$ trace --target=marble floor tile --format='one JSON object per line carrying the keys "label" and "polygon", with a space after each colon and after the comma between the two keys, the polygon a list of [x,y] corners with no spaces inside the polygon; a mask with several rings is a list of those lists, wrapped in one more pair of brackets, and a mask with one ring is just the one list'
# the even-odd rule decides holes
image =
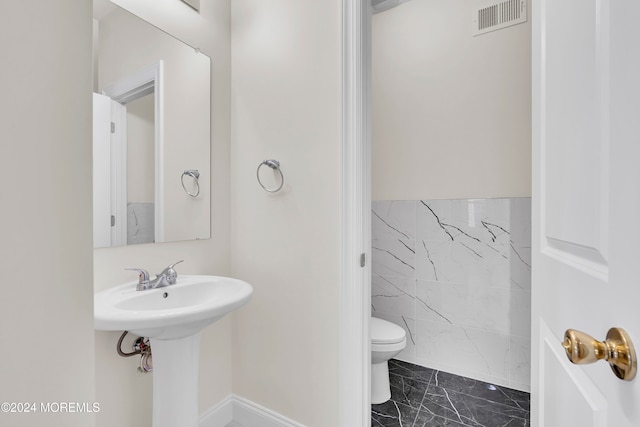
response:
{"label": "marble floor tile", "polygon": [[419,411],[429,383],[412,378],[409,378],[391,373],[389,374],[391,393],[391,400],[410,407]]}
{"label": "marble floor tile", "polygon": [[371,427],[411,427],[413,424],[419,410],[393,401],[395,400],[390,400],[382,404],[376,405],[372,405],[371,418]]}
{"label": "marble floor tile", "polygon": [[463,425],[490,427],[495,427],[507,425],[513,425],[513,419],[520,420],[519,425],[523,425],[528,416],[528,412],[511,406],[503,405],[477,397],[449,390],[445,388],[432,385],[427,390],[420,408],[420,412],[438,416],[456,421]]}
{"label": "marble floor tile", "polygon": [[471,396],[479,397],[488,401],[526,411],[529,412],[529,393],[524,392],[460,376],[441,371],[436,371],[432,380],[432,384],[456,392]]}
{"label": "marble floor tile", "polygon": [[412,427],[445,427],[452,426],[466,426],[466,424],[462,424],[454,420],[446,418],[441,417],[437,415],[431,414],[424,412],[420,412],[417,416]]}
{"label": "marble floor tile", "polygon": [[529,393],[498,386],[397,360],[391,360],[389,366],[392,395],[390,401],[377,405],[372,405],[372,427],[428,427],[451,426],[489,427],[530,427]]}

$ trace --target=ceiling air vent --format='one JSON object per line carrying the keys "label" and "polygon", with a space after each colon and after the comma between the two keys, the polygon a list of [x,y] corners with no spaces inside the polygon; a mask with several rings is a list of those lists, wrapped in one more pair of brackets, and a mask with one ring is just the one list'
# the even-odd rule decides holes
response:
{"label": "ceiling air vent", "polygon": [[526,0],[495,0],[488,2],[483,2],[475,9],[473,14],[474,32],[474,36],[476,36],[518,24],[523,23],[527,21],[527,9]]}

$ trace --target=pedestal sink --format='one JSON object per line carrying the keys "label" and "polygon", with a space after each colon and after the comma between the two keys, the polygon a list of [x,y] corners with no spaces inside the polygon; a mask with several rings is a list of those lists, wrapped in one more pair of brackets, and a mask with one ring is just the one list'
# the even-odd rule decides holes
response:
{"label": "pedestal sink", "polygon": [[153,354],[153,427],[198,427],[198,372],[200,333],[201,329],[248,302],[254,290],[250,284],[236,279],[214,276],[179,276],[175,285],[143,291],[136,291],[136,282],[131,282],[96,293],[94,297],[95,330],[110,331],[127,331],[142,336],[149,337]]}

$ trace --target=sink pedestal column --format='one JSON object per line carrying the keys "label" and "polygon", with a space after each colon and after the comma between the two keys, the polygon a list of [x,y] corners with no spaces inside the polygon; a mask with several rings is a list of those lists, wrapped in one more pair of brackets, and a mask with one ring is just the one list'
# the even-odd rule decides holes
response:
{"label": "sink pedestal column", "polygon": [[198,401],[198,381],[199,359],[200,333],[184,338],[166,340],[150,338],[153,359],[153,427],[197,427],[199,418]]}

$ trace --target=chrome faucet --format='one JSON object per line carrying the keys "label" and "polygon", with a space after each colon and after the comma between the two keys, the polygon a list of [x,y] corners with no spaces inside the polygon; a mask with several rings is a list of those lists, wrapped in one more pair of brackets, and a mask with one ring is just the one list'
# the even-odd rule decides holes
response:
{"label": "chrome faucet", "polygon": [[125,268],[128,270],[139,271],[139,276],[138,283],[136,287],[136,291],[141,291],[164,287],[175,284],[177,280],[177,273],[173,267],[178,264],[184,261],[183,259],[172,264],[167,267],[153,279],[150,279],[149,274],[146,270],[138,268]]}

